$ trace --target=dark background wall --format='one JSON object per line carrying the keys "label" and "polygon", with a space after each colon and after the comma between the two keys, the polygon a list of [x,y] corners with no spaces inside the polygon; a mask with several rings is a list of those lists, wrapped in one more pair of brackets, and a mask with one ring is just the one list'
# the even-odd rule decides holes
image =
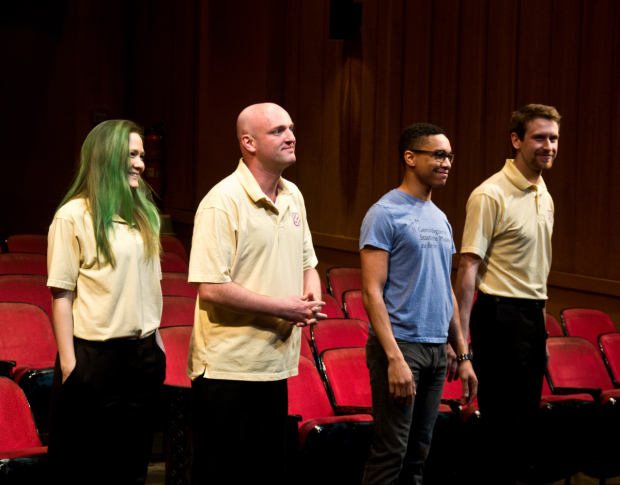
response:
{"label": "dark background wall", "polygon": [[530,102],[553,104],[563,116],[559,156],[553,169],[545,177],[556,204],[553,265],[550,281],[550,312],[576,305],[605,307],[620,326],[620,259],[613,250],[620,235],[620,192],[614,188],[620,175],[620,165],[614,162],[614,142],[620,138],[620,33],[620,2],[613,0],[363,0],[361,28],[352,40],[329,40],[329,0],[182,1],[146,0],[63,0],[52,2],[25,0],[7,8],[0,19],[0,39],[4,70],[0,78],[2,155],[0,174],[0,238],[17,233],[45,233],[57,204],[70,182],[79,148],[92,125],[93,113],[130,118],[147,127],[162,122],[165,128],[166,172],[162,209],[173,217],[178,235],[189,245],[193,212],[210,187],[234,170],[239,156],[234,127],[237,115],[246,105],[270,100],[286,107],[296,124],[298,163],[285,173],[304,193],[322,272],[329,266],[360,263],[356,251],[360,223],[369,206],[398,183],[401,176],[396,147],[401,130],[415,121],[429,121],[446,129],[457,157],[446,187],[435,191],[433,199],[453,224],[456,245],[460,245],[467,197],[473,188],[501,167],[511,154],[507,126],[511,111]]}

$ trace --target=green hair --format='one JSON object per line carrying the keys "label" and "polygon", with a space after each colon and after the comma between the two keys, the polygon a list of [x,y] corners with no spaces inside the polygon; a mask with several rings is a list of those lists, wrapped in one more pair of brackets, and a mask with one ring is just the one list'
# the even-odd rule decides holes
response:
{"label": "green hair", "polygon": [[129,184],[128,177],[130,155],[129,146],[129,137],[132,132],[142,136],[142,129],[133,122],[125,120],[110,120],[97,125],[88,135],[82,146],[78,168],[72,184],[57,210],[71,200],[82,198],[86,199],[93,223],[93,228],[97,246],[97,258],[103,255],[103,260],[115,267],[115,258],[110,242],[110,233],[114,233],[113,218],[117,214],[131,226],[137,224],[142,236],[145,252],[145,258],[159,257],[161,246],[159,238],[160,223],[159,212],[153,200],[151,187],[140,177],[138,189],[132,189]]}

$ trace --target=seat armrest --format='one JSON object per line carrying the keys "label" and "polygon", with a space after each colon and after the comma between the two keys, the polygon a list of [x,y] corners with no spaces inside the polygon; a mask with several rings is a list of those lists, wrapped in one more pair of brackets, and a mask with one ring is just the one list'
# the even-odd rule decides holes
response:
{"label": "seat armrest", "polygon": [[367,414],[372,415],[372,407],[362,406],[334,406],[334,410],[336,415],[348,415],[363,414]]}
{"label": "seat armrest", "polygon": [[12,378],[13,370],[14,369],[16,365],[16,361],[2,360],[0,360],[0,375],[3,376],[7,377]]}
{"label": "seat armrest", "polygon": [[601,400],[602,389],[598,388],[591,388],[569,387],[562,387],[554,386],[553,390],[553,394],[560,395],[580,394],[583,393],[591,395],[600,406]]}
{"label": "seat armrest", "polygon": [[441,405],[442,404],[448,405],[455,414],[461,415],[462,411],[462,406],[460,400],[456,399],[443,399],[442,397],[441,401]]}

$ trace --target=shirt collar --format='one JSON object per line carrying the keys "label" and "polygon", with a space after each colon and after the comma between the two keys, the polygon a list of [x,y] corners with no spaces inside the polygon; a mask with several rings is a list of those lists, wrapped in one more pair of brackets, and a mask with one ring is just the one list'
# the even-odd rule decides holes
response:
{"label": "shirt collar", "polygon": [[[262,190],[258,183],[241,157],[237,170],[236,169],[235,173],[241,184],[249,196],[255,203],[262,200],[269,201],[273,206],[273,203]],[[283,195],[287,195],[291,193],[289,183],[284,179],[281,176],[278,182],[279,191],[278,196]]]}
{"label": "shirt collar", "polygon": [[521,190],[529,190],[542,191],[546,190],[546,185],[542,177],[540,184],[536,185],[527,180],[514,164],[514,159],[507,159],[504,167],[502,171],[505,175],[515,186]]}

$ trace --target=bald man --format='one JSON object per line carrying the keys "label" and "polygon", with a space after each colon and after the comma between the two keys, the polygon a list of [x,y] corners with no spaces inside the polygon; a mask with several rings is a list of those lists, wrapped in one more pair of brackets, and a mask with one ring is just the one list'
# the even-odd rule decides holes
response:
{"label": "bald man", "polygon": [[268,103],[249,106],[238,116],[237,133],[242,155],[236,171],[212,188],[200,204],[196,213],[188,281],[198,286],[197,310],[190,344],[187,374],[191,378],[194,397],[193,429],[194,450],[191,484],[248,483],[285,483],[286,438],[288,403],[286,378],[297,375],[300,350],[301,327],[323,320],[320,282],[303,197],[296,186],[281,177],[282,172],[296,161],[294,126],[288,113],[278,105]]}

